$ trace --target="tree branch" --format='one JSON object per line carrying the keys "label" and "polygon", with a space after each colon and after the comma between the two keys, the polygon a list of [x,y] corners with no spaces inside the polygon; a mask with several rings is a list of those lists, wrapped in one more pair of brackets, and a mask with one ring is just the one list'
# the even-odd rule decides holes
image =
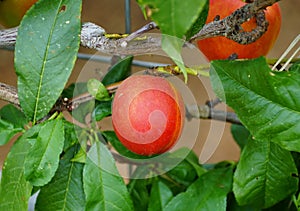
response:
{"label": "tree branch", "polygon": [[9,102],[13,104],[19,108],[20,108],[20,105],[17,92],[17,89],[14,87],[0,82],[0,99],[4,100],[5,101]]}
{"label": "tree branch", "polygon": [[[231,112],[227,112],[219,110],[212,108],[221,101],[209,101],[204,105],[190,105],[186,106],[186,115],[188,119],[196,118],[205,119],[210,119],[215,120],[224,121],[236,124],[241,124],[241,123],[235,113]],[[94,97],[88,93],[84,93],[71,99],[66,98],[62,99],[59,99],[50,112],[51,113],[57,112],[61,112],[66,110],[70,112],[78,108],[78,106],[84,103],[89,101],[94,100]],[[0,82],[0,98],[8,102],[13,104],[21,109],[16,88]],[[114,93],[122,82],[119,82],[106,86],[106,88],[110,94]]]}
{"label": "tree branch", "polygon": [[[280,0],[256,0],[252,3],[250,3],[240,8],[230,15],[221,20],[216,20],[207,24],[195,35],[189,41],[196,39],[203,39],[218,36],[224,36],[242,44],[247,44],[255,41],[267,30],[268,24],[262,10]],[[161,49],[161,36],[157,34],[148,35],[142,38],[138,39],[138,36],[158,26],[153,22],[151,22],[131,34],[127,37],[119,39],[111,38],[106,36],[106,32],[103,28],[92,23],[85,23],[82,25],[81,36],[81,45],[90,48],[95,49],[104,53],[116,55],[129,55],[150,53]],[[13,47],[16,41],[18,27],[10,29],[0,30],[0,48],[9,48]],[[255,17],[257,22],[257,27],[250,32],[243,31],[241,25],[253,17]]]}
{"label": "tree branch", "polygon": [[242,124],[237,116],[234,112],[227,112],[222,110],[218,110],[213,108],[206,104],[207,105],[187,105],[186,108],[186,115],[188,119],[197,118],[202,119],[206,119],[222,121],[227,122],[234,124]]}

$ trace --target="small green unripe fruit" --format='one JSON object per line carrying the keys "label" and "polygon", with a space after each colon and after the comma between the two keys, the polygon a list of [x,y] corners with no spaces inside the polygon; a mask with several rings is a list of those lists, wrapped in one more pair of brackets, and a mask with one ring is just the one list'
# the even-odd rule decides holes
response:
{"label": "small green unripe fruit", "polygon": [[122,82],[115,95],[112,107],[112,120],[113,126],[118,137],[124,146],[131,151],[141,155],[149,155],[160,154],[167,151],[176,143],[180,136],[184,124],[185,112],[183,100],[180,94],[168,80],[158,77],[142,75],[136,75],[128,78]]}

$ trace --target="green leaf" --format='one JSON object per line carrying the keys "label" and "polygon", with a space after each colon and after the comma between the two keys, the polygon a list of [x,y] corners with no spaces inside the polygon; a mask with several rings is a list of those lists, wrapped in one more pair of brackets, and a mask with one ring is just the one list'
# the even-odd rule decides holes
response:
{"label": "green leaf", "polygon": [[173,195],[173,194],[169,187],[161,181],[158,180],[152,185],[149,204],[148,209],[148,211],[156,211],[163,210],[163,209],[170,200],[172,199]]}
{"label": "green leaf", "polygon": [[78,148],[78,145],[69,149],[60,161],[59,166],[55,175],[52,179],[51,182],[41,188],[37,200],[35,209],[38,210],[73,210],[85,210],[85,197],[83,189],[82,177],[83,168],[83,164],[71,161],[76,152]]}
{"label": "green leaf", "polygon": [[234,175],[233,191],[236,199],[240,205],[252,204],[254,206],[261,208],[267,208],[279,202],[297,191],[298,187],[298,178],[292,175],[297,175],[297,170],[293,159],[290,152],[281,148],[275,143],[264,141],[250,140],[242,152],[241,157]]}
{"label": "green leaf", "polygon": [[138,4],[141,6],[147,6],[151,11],[151,17],[158,25],[163,34],[166,34],[180,38],[182,38],[185,34],[195,22],[199,16],[204,7],[207,2],[206,0],[188,0],[184,1],[178,0],[170,0],[166,1],[156,0],[137,0]]}
{"label": "green leaf", "polygon": [[0,113],[0,118],[7,121],[11,123],[16,127],[14,128],[24,128],[24,124],[25,125],[28,123],[24,114],[24,113],[14,106],[10,104],[8,104],[1,108]]}
{"label": "green leaf", "polygon": [[179,210],[216,210],[220,211],[222,210],[226,211],[226,198],[227,194],[231,191],[232,181],[232,175],[233,171],[232,166],[228,168],[222,168],[211,170],[204,174],[198,179],[183,193],[181,193],[174,197],[167,205],[164,210],[168,211]]}
{"label": "green leaf", "polygon": [[87,154],[86,152],[86,148],[85,150],[82,146],[71,161],[73,162],[84,163],[85,163]]}
{"label": "green leaf", "polygon": [[135,153],[132,152],[125,147],[120,141],[116,135],[114,131],[103,131],[102,134],[109,143],[114,147],[116,151],[126,158],[139,159],[148,159],[149,157],[150,156],[145,156],[139,155]]}
{"label": "green leaf", "polygon": [[18,35],[15,48],[15,66],[18,77],[18,93],[21,106],[27,118],[35,122],[45,116],[50,110],[62,92],[65,85],[70,75],[76,60],[79,47],[80,40],[79,36],[81,27],[80,17],[81,13],[81,0],[63,0],[59,1],[43,0],[36,3],[25,15],[18,29]]}
{"label": "green leaf", "polygon": [[189,152],[186,158],[184,159],[188,162],[193,166],[196,171],[198,177],[199,177],[207,171],[199,164],[199,159],[197,155],[196,155],[194,151],[187,148],[182,148],[176,151],[174,152],[176,152],[183,149],[189,150]]}
{"label": "green leaf", "polygon": [[87,84],[88,91],[96,100],[103,101],[110,100],[111,98],[106,88],[101,82],[96,79],[90,79]]}
{"label": "green leaf", "polygon": [[289,71],[295,71],[300,72],[300,61],[296,61],[295,63],[290,66]]}
{"label": "green leaf", "polygon": [[2,174],[0,190],[0,210],[17,210],[24,211],[28,210],[28,201],[31,194],[32,186],[30,183],[25,180],[24,171],[24,161],[27,154],[30,148],[30,142],[26,139],[27,135],[31,135],[31,131],[27,131],[27,133],[23,134],[14,144],[11,149],[6,159],[2,170]]}
{"label": "green leaf", "polygon": [[[162,48],[172,59],[181,70],[183,74],[186,82],[187,80],[187,72],[183,61],[181,55],[181,50],[184,40],[181,40],[186,33],[189,37],[191,33],[194,33],[194,29],[190,29],[193,31],[188,31],[193,25],[198,28],[196,21],[205,7],[208,1],[206,0],[188,0],[184,1],[178,0],[170,0],[166,1],[156,0],[138,0],[138,3],[142,8],[146,6],[151,10],[151,17],[156,23],[159,27],[163,35],[162,44]],[[199,24],[202,25],[202,23]]]}
{"label": "green leaf", "polygon": [[10,141],[12,137],[16,135],[18,133],[24,131],[24,125],[27,123],[24,114],[18,109],[12,105],[8,104],[0,109],[0,146],[5,144]]}
{"label": "green leaf", "polygon": [[112,101],[101,101],[103,102],[99,102],[96,106],[92,114],[93,119],[97,120],[95,121],[100,121],[104,118],[111,115],[112,113],[111,104],[112,106]]}
{"label": "green leaf", "polygon": [[[197,155],[190,149],[186,147],[183,147],[171,153],[166,153],[163,155],[161,155],[163,159],[159,159],[159,161],[165,168],[166,171],[171,172],[174,170],[174,173],[178,171],[182,173],[181,176],[185,175],[186,176],[190,178],[190,183],[193,179],[191,178],[198,176],[198,177],[207,171],[199,164],[199,161]],[[185,171],[185,168],[189,169],[188,172],[184,172],[186,173],[181,172],[181,170]],[[176,166],[175,166],[170,163],[176,164]],[[180,180],[186,180],[182,178],[181,178]]]}
{"label": "green leaf", "polygon": [[178,183],[188,186],[195,181],[197,177],[197,173],[193,165],[192,165],[188,162],[185,160],[183,160],[174,167],[174,168],[167,172],[167,175]]}
{"label": "green leaf", "polygon": [[76,130],[78,126],[75,125],[64,119],[63,118],[64,132],[65,138],[63,151],[66,152],[66,151],[77,143],[78,143],[79,140],[78,133]]}
{"label": "green leaf", "polygon": [[89,151],[83,173],[83,180],[84,190],[86,197],[86,210],[133,210],[133,205],[123,179],[120,176],[115,165],[114,159],[111,154],[105,146],[101,142],[97,142],[93,144]]}
{"label": "green leaf", "polygon": [[231,132],[234,139],[241,149],[243,149],[244,148],[248,141],[249,136],[251,135],[249,131],[243,126],[242,125],[232,124],[231,127]]}
{"label": "green leaf", "polygon": [[162,48],[168,55],[176,64],[180,69],[184,76],[185,80],[186,83],[187,81],[187,71],[182,58],[181,53],[182,47],[185,41],[176,37],[163,34],[162,37]]}
{"label": "green leaf", "polygon": [[201,11],[198,17],[190,28],[185,34],[186,38],[186,40],[190,40],[191,37],[200,31],[200,30],[206,22],[207,16],[208,16],[209,6],[209,2],[208,0],[205,0],[201,1],[201,5],[197,5],[200,7],[201,7]]}
{"label": "green leaf", "polygon": [[[131,179],[128,185],[128,189],[133,202],[134,208],[134,210],[138,211],[143,210],[147,210],[150,200],[150,193],[153,180],[154,179],[151,178],[147,179]],[[144,174],[143,170],[149,171],[148,170],[148,168],[144,166],[139,166],[135,172],[135,173],[139,174],[140,172],[144,177],[143,172]],[[138,178],[144,178],[137,175],[134,175]]]}
{"label": "green leaf", "polygon": [[0,118],[0,146],[3,145],[4,145],[10,141],[14,135],[15,135],[23,130],[22,128],[15,128],[14,125],[9,122],[5,121]]}
{"label": "green leaf", "polygon": [[60,155],[63,149],[64,143],[64,128],[62,119],[54,119],[56,120],[51,120],[42,125],[35,142],[26,157],[25,164],[25,175],[26,179],[36,186],[41,186],[47,184],[51,179],[53,177],[58,166]]}
{"label": "green leaf", "polygon": [[121,81],[125,79],[130,75],[131,71],[131,66],[133,58],[133,56],[129,56],[122,59],[112,66],[109,70],[109,71],[104,77],[102,81],[102,83],[106,86],[110,84],[115,83]]}
{"label": "green leaf", "polygon": [[214,90],[218,97],[224,101],[235,110],[241,121],[250,132],[254,139],[265,141],[270,140],[277,143],[284,148],[288,150],[300,152],[300,146],[299,142],[300,134],[300,92],[296,90],[300,90],[300,72],[296,71],[284,72],[274,72],[270,70],[264,58],[253,59],[255,60],[233,61],[213,61],[211,64],[211,79]]}

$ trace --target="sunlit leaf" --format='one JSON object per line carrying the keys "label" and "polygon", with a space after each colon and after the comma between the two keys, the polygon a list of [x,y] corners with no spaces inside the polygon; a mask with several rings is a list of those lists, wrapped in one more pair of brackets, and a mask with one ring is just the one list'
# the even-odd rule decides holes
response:
{"label": "sunlit leaf", "polygon": [[15,49],[15,66],[18,77],[18,93],[21,106],[27,118],[35,122],[45,116],[50,110],[62,92],[71,73],[76,59],[80,41],[79,37],[81,26],[81,0],[63,0],[59,1],[43,0],[36,3],[25,15],[18,29],[18,34]]}
{"label": "sunlit leaf", "polygon": [[82,176],[83,168],[83,164],[71,161],[79,146],[74,146],[68,150],[61,160],[59,166],[55,175],[49,183],[41,188],[38,196],[35,208],[38,210],[73,210],[85,210],[85,196],[83,190]]}
{"label": "sunlit leaf", "polygon": [[239,118],[255,139],[263,141],[272,141],[277,143],[284,148],[288,150],[300,152],[300,146],[299,142],[300,136],[300,92],[296,90],[300,90],[300,72],[296,71],[273,72],[268,66],[264,58],[253,59],[255,60],[233,61],[213,61],[211,64],[211,79],[214,90],[219,98],[226,102],[237,114]]}
{"label": "sunlit leaf", "polygon": [[184,192],[179,194],[172,199],[167,205],[164,210],[168,211],[179,210],[216,210],[220,211],[222,210],[226,211],[226,204],[227,194],[231,191],[233,170],[231,166],[227,168],[222,168],[211,170],[204,174],[198,179]]}
{"label": "sunlit leaf", "polygon": [[89,80],[87,84],[88,90],[88,91],[96,100],[103,101],[109,100],[111,99],[107,90],[105,87],[99,80],[93,78]]}
{"label": "sunlit leaf", "polygon": [[114,159],[106,147],[102,143],[98,142],[93,145],[88,153],[85,166],[84,165],[83,178],[84,190],[86,197],[86,209],[89,210],[133,210],[133,205],[123,179],[119,174],[115,165]]}
{"label": "sunlit leaf", "polygon": [[35,134],[34,128],[32,131],[28,131],[15,142],[10,151],[6,159],[2,170],[2,174],[0,190],[0,210],[17,210],[24,211],[28,210],[28,201],[31,194],[32,186],[25,178],[24,173],[24,166],[25,158],[31,146],[30,142],[27,138]]}
{"label": "sunlit leaf", "polygon": [[235,197],[240,205],[251,204],[256,207],[261,208],[265,208],[270,207],[296,192],[298,188],[297,168],[296,167],[290,152],[280,147],[275,143],[264,141],[249,140],[249,141],[243,151],[234,176],[233,190]]}
{"label": "sunlit leaf", "polygon": [[14,106],[10,104],[8,104],[0,109],[0,146],[5,144],[10,141],[12,137],[13,137],[18,133],[24,131],[24,126],[27,122],[25,117],[23,113],[18,109]]}
{"label": "sunlit leaf", "polygon": [[35,142],[28,153],[26,157],[25,164],[25,174],[26,180],[30,181],[34,186],[40,186],[44,185],[49,182],[54,175],[57,169],[61,152],[62,152],[64,144],[64,132],[63,121],[60,119],[56,119],[47,122],[42,125]]}

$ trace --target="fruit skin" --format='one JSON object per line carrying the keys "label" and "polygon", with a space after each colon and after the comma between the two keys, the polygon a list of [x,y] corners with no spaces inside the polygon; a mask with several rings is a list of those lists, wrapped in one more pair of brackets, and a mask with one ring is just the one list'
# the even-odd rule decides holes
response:
{"label": "fruit skin", "polygon": [[174,146],[180,136],[184,124],[185,112],[183,100],[180,94],[170,82],[163,78],[145,75],[134,75],[122,82],[117,91],[114,98],[112,108],[112,123],[117,136],[125,147],[134,153],[148,156],[165,152]]}
{"label": "fruit skin", "polygon": [[[280,30],[281,24],[281,14],[280,9],[278,3],[276,3],[266,9],[265,13],[267,19],[269,23],[268,29],[263,36],[253,43],[245,45],[242,45],[224,37],[217,37],[204,39],[197,42],[199,48],[202,52],[207,58],[209,60],[224,59],[228,59],[231,54],[236,53],[240,59],[245,58],[256,58],[260,56],[266,56],[269,51],[273,46],[278,36]],[[222,19],[229,15],[234,11],[239,8],[245,5],[244,1],[238,0],[210,0],[210,6],[208,15],[206,23],[211,22],[219,14],[221,19]],[[256,27],[255,18],[250,20],[242,25],[245,31],[250,31]]]}
{"label": "fruit skin", "polygon": [[18,26],[23,17],[25,13],[37,0],[0,0],[0,25],[1,25],[5,27],[13,27]]}

